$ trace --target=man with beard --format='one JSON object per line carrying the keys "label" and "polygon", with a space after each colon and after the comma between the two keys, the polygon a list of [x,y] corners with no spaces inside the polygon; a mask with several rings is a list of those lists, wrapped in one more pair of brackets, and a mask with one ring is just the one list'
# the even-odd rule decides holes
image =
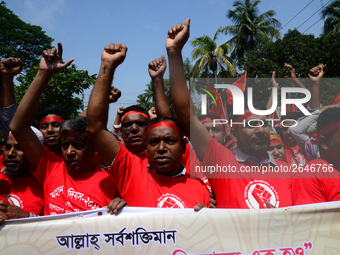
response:
{"label": "man with beard", "polygon": [[[215,177],[209,180],[216,198],[217,207],[222,208],[249,208],[253,209],[266,208],[269,204],[279,207],[289,206],[292,205],[291,191],[292,181],[290,174],[278,175],[274,175],[277,173],[268,173],[263,174],[265,170],[285,168],[289,171],[289,166],[284,162],[274,160],[267,150],[270,142],[269,137],[270,129],[266,120],[267,116],[259,115],[255,115],[246,108],[243,116],[232,116],[233,123],[230,134],[232,138],[237,144],[234,154],[229,150],[217,142],[210,135],[206,128],[198,119],[195,114],[194,109],[190,102],[190,95],[187,86],[183,67],[183,63],[181,51],[189,37],[190,21],[188,18],[183,25],[181,22],[169,29],[166,44],[168,55],[170,71],[170,80],[172,101],[180,123],[184,129],[185,135],[189,136],[190,140],[203,167],[201,172],[196,171],[197,176],[198,174],[212,168],[216,171],[208,177]],[[255,108],[264,110],[266,108],[254,105]],[[223,168],[226,171],[218,171]]]}
{"label": "man with beard", "polygon": [[[19,145],[11,132],[6,142],[4,154],[3,163],[6,168],[5,172],[0,174],[0,193],[15,205],[12,205],[3,201],[0,201],[0,211],[6,213],[9,219],[19,218],[23,218],[35,215],[43,215],[43,206],[44,202],[43,195],[43,191],[42,187],[34,176],[30,172],[30,165]],[[35,128],[31,127],[40,138],[42,143],[42,134]]]}
{"label": "man with beard", "polygon": [[39,117],[39,129],[44,137],[44,146],[48,148],[50,151],[59,156],[61,156],[61,139],[60,126],[64,121],[69,119],[69,116],[61,109],[57,107],[46,107],[40,112]]}

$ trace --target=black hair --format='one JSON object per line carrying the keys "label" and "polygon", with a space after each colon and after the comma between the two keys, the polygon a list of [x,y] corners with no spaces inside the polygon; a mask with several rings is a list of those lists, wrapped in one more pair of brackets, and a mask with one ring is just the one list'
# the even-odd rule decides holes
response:
{"label": "black hair", "polygon": [[304,116],[305,115],[301,112],[290,112],[285,115],[282,115],[280,118],[281,123],[283,120],[290,119],[298,120],[300,118]]}
{"label": "black hair", "polygon": [[[324,128],[334,123],[339,122],[340,122],[340,107],[333,107],[335,108],[330,108],[326,110],[321,113],[317,122],[317,129],[319,133],[323,128]],[[334,130],[324,135],[327,138],[331,138],[336,131],[337,130]]]}
{"label": "black hair", "polygon": [[122,113],[120,117],[120,122],[122,122],[121,118],[128,112],[131,111],[138,111],[144,113],[148,116],[148,120],[150,120],[150,117],[148,111],[142,107],[137,105],[134,105],[127,107]]}
{"label": "black hair", "polygon": [[68,132],[73,132],[81,134],[86,132],[87,126],[87,118],[83,116],[77,116],[63,122],[60,127],[60,131],[61,133]]}
{"label": "black hair", "polygon": [[173,122],[178,128],[180,130],[181,130],[184,134],[183,129],[179,123],[178,123],[177,119],[172,117],[173,118],[171,118],[167,116],[166,116],[163,115],[159,116],[151,120],[148,124],[146,128],[147,131],[149,127],[154,124],[162,121],[169,121],[169,120]]}
{"label": "black hair", "polygon": [[40,123],[42,119],[46,117],[47,115],[52,114],[60,116],[62,120],[68,120],[70,118],[69,116],[65,111],[58,107],[44,107],[40,112],[38,118],[38,123]]}
{"label": "black hair", "polygon": [[[207,114],[199,116],[198,119],[201,120],[208,117],[212,119],[221,119],[221,117],[213,113],[207,113]],[[225,133],[226,131],[226,125],[222,125],[222,132]]]}

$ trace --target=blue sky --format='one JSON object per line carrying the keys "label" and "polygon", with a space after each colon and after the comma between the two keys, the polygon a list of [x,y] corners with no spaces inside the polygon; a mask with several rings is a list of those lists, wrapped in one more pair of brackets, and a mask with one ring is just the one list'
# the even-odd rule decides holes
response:
{"label": "blue sky", "polygon": [[[54,38],[53,46],[59,42],[63,43],[64,52],[63,57],[65,61],[71,58],[75,59],[74,63],[78,69],[88,70],[90,74],[97,74],[99,70],[101,54],[106,44],[124,42],[128,49],[127,56],[123,64],[117,68],[114,79],[114,85],[122,90],[122,96],[118,102],[110,106],[109,129],[112,126],[118,107],[135,104],[137,96],[142,93],[150,79],[148,72],[148,63],[154,59],[166,54],[165,43],[168,28],[179,22],[184,22],[186,18],[191,18],[191,29],[190,40],[204,35],[213,36],[219,26],[233,25],[231,21],[226,18],[226,11],[231,9],[234,1],[212,0],[180,1],[176,0],[148,1],[134,1],[130,0],[120,1],[101,0],[97,1],[83,0],[5,0],[7,8],[11,10],[25,22],[41,26],[48,36]],[[320,19],[320,13],[316,14],[300,27],[299,26],[320,8],[322,2],[318,0],[279,0],[262,0],[259,7],[261,13],[273,9],[276,13],[276,17],[283,26],[308,4],[312,1],[312,3],[281,30],[282,36],[289,29],[299,28],[302,33]],[[321,33],[323,21],[321,21],[305,32],[317,36]],[[192,47],[188,42],[183,50],[183,57],[191,58]],[[230,38],[225,35],[220,35],[218,42],[222,44]],[[85,90],[85,103],[87,105],[91,90]],[[323,0],[324,5],[330,0]],[[167,71],[164,78],[168,78]]]}

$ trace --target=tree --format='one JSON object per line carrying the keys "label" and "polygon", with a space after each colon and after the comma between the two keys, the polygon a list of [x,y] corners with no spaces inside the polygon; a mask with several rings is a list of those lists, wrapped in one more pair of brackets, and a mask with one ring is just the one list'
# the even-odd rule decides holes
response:
{"label": "tree", "polygon": [[213,38],[207,36],[199,37],[195,39],[190,42],[194,48],[192,52],[192,60],[197,60],[194,65],[193,69],[193,73],[195,76],[199,73],[203,71],[210,70],[213,72],[213,75],[216,79],[218,70],[228,70],[231,75],[234,76],[236,72],[233,65],[234,61],[226,55],[230,53],[231,48],[229,44],[225,43],[219,46],[216,45],[217,36],[220,30],[219,28],[215,34]]}
{"label": "tree", "polygon": [[0,4],[0,22],[1,26],[0,33],[0,58],[4,59],[10,57],[15,57],[20,58],[23,63],[23,70],[26,70],[39,62],[41,54],[44,49],[51,48],[51,44],[53,39],[48,36],[44,32],[41,27],[29,24],[24,22],[16,15],[10,10],[6,8],[6,4],[2,1]]}
{"label": "tree", "polygon": [[323,9],[321,13],[322,18],[325,19],[323,30],[323,35],[325,36],[331,33],[336,33],[340,31],[340,0],[335,0],[332,2]]}
{"label": "tree", "polygon": [[[71,117],[78,116],[82,107],[82,101],[79,97],[74,97],[74,94],[79,95],[85,90],[95,83],[96,75],[89,76],[87,71],[83,70],[77,70],[75,65],[71,65],[71,66],[53,75],[40,99],[36,113],[36,117],[34,121],[34,125],[38,126],[37,116],[44,107],[51,106],[59,107],[68,113]],[[38,70],[38,66],[33,66],[24,74],[19,76],[17,79],[21,84],[15,87],[15,93],[17,102],[20,103],[21,100],[29,86],[33,80]]]}
{"label": "tree", "polygon": [[280,33],[279,28],[281,27],[281,23],[276,19],[272,17],[277,14],[272,10],[267,11],[259,15],[258,5],[262,2],[258,0],[244,0],[244,2],[239,1],[235,1],[233,5],[234,9],[228,11],[226,16],[233,21],[236,25],[227,26],[220,30],[227,35],[229,34],[233,36],[228,42],[233,47],[233,51],[231,55],[235,60],[239,60],[244,57],[249,50],[254,50],[258,45],[270,42],[274,39],[280,39]]}
{"label": "tree", "polygon": [[[144,93],[137,96],[137,104],[147,110],[148,110],[152,107],[155,106],[154,99],[154,94],[153,90],[152,81],[148,84],[146,84],[147,87],[144,91]],[[173,107],[172,106],[171,96],[170,89],[170,80],[168,79],[164,79],[164,88],[166,97],[172,113],[172,116],[175,116]]]}
{"label": "tree", "polygon": [[[308,73],[311,68],[321,63],[327,65],[326,78],[336,78],[340,77],[340,52],[336,49],[340,48],[340,33],[331,34],[326,37],[316,38],[312,35],[305,35],[296,30],[289,30],[283,38],[273,43],[264,44],[259,46],[254,50],[249,51],[246,58],[242,61],[241,66],[243,69],[248,71],[248,77],[267,78],[271,77],[272,71],[276,72],[277,78],[282,78],[286,76],[290,76],[289,70],[283,66],[286,63],[291,64],[295,69],[298,78],[307,78],[303,83],[308,89],[310,85]],[[324,106],[331,100],[333,96],[339,92],[339,86],[338,79],[328,80],[324,79],[321,89],[321,102]],[[263,102],[267,102],[270,92],[268,82],[262,84],[261,79],[257,79],[256,90],[254,90],[254,97]]]}

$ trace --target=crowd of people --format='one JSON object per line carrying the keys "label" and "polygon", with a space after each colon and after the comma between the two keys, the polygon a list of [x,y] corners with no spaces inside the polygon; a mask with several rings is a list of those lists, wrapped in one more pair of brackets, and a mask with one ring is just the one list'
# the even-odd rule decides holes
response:
{"label": "crowd of people", "polygon": [[[318,65],[310,69],[309,75],[311,82],[311,99],[307,105],[311,115],[305,116],[297,111],[280,117],[285,124],[272,127],[268,124],[268,116],[253,114],[246,105],[244,115],[231,115],[230,119],[236,124],[228,128],[216,119],[222,118],[212,113],[197,117],[190,96],[183,67],[182,50],[189,37],[190,19],[183,22],[169,28],[166,44],[169,66],[172,103],[178,119],[173,118],[164,90],[163,76],[167,66],[164,55],[150,62],[148,68],[154,89],[155,107],[148,111],[140,106],[134,105],[124,108],[119,108],[112,131],[107,130],[109,104],[117,101],[121,95],[120,90],[112,86],[113,76],[118,66],[123,63],[128,50],[124,43],[106,45],[102,54],[100,69],[86,110],[77,117],[70,118],[63,109],[51,106],[39,113],[39,128],[31,127],[39,100],[53,74],[67,68],[73,61],[62,62],[62,45],[58,42],[58,49],[54,48],[43,51],[36,76],[17,108],[13,87],[13,78],[23,69],[21,60],[13,57],[0,61],[0,125],[5,141],[2,145],[2,155],[0,159],[0,220],[77,212],[105,207],[112,214],[116,214],[126,205],[131,206],[165,208],[193,208],[197,211],[204,207],[214,208],[261,209],[340,200],[340,104],[320,105],[320,83],[326,72],[326,65]],[[303,87],[296,77],[293,66],[285,65],[291,72],[291,82],[296,86]],[[266,107],[257,101],[253,103],[255,109],[262,110],[270,109],[273,100],[271,96]],[[278,87],[273,71],[272,78],[272,87]],[[260,171],[242,171],[245,169],[256,169]]]}

